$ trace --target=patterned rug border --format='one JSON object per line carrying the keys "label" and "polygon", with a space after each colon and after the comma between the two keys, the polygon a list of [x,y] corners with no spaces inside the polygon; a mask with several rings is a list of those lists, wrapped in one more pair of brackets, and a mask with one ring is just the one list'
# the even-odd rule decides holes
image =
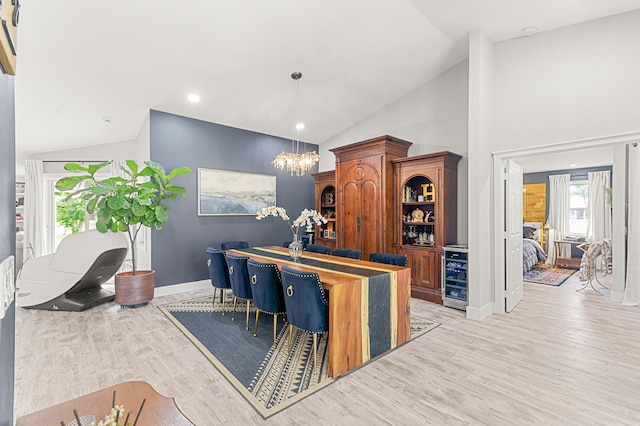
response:
{"label": "patterned rug border", "polygon": [[[569,278],[579,271],[577,270],[565,268],[547,268],[549,269],[541,268],[536,268],[529,271],[523,275],[523,282],[552,286],[559,286],[565,283]],[[527,274],[534,272],[540,272],[543,274],[548,273],[560,274],[553,271],[563,271],[564,278],[560,281],[556,283],[551,283],[533,279],[527,279]]]}
{"label": "patterned rug border", "polygon": [[[303,392],[284,401],[271,408],[267,408],[261,405],[259,400],[238,380],[228,368],[211,353],[208,348],[181,323],[172,313],[169,309],[185,304],[203,301],[208,303],[209,309],[191,310],[187,312],[212,312],[210,305],[211,296],[206,297],[199,297],[168,303],[158,306],[158,308],[216,368],[245,399],[261,416],[265,419],[285,409],[331,384],[337,380],[362,368],[403,346],[401,345],[372,359],[368,362],[344,375],[337,378],[333,378],[326,376],[322,378],[321,382],[309,388]],[[404,344],[411,342],[436,328],[442,324],[412,314],[411,338]],[[429,324],[414,333],[413,322]],[[282,339],[285,328],[279,333],[277,346],[282,345]],[[268,358],[272,355],[273,348],[269,353]]]}

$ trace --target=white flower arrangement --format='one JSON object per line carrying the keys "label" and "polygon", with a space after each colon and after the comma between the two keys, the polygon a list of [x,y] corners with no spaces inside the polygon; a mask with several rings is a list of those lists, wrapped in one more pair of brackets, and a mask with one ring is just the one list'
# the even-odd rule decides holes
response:
{"label": "white flower arrangement", "polygon": [[259,212],[258,210],[256,219],[260,220],[269,216],[280,217],[290,225],[295,242],[298,241],[298,237],[301,226],[309,233],[313,231],[313,225],[320,225],[328,222],[318,211],[314,210],[304,209],[298,218],[294,220],[292,225],[285,209],[281,207],[271,206],[270,207],[262,208]]}
{"label": "white flower arrangement", "polygon": [[128,416],[124,423],[120,423],[118,419],[122,419],[124,412],[124,407],[121,405],[117,405],[112,408],[110,413],[102,420],[97,423],[95,421],[91,422],[90,426],[120,426],[124,425],[126,426],[130,426],[133,424],[130,422],[128,422]]}

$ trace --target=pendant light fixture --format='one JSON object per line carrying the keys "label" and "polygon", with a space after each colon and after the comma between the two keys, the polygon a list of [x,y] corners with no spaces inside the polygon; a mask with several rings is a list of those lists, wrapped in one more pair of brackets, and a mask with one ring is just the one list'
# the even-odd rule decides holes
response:
{"label": "pendant light fixture", "polygon": [[272,162],[275,168],[291,172],[291,175],[302,176],[314,166],[319,161],[319,156],[315,151],[299,153],[300,142],[299,133],[304,128],[304,124],[299,121],[299,81],[302,77],[302,72],[293,72],[290,77],[296,82],[296,133],[295,140],[292,140],[292,147],[291,152],[280,152]]}

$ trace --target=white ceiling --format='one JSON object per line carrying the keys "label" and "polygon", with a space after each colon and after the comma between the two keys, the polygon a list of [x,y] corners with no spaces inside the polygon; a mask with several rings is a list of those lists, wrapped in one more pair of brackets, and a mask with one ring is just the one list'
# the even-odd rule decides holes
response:
{"label": "white ceiling", "polygon": [[[289,76],[294,70],[303,72],[300,88],[301,118],[308,126],[299,137],[307,142],[321,143],[419,86],[466,57],[466,33],[480,27],[495,41],[521,36],[522,28],[535,25],[542,31],[640,8],[640,0],[320,0],[195,0],[184,2],[161,0],[131,0],[127,2],[72,0],[48,1],[34,0],[22,3],[16,83],[16,148],[19,155],[135,139],[149,108],[283,137],[292,137],[295,114],[295,85]],[[199,104],[188,104],[186,96],[193,91],[203,98]],[[102,120],[105,115],[113,118],[111,124]]]}

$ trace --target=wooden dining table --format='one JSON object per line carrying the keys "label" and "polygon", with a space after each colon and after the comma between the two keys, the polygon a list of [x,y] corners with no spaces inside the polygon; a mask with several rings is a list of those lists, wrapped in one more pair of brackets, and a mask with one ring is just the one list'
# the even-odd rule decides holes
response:
{"label": "wooden dining table", "polygon": [[324,289],[329,292],[328,371],[330,377],[340,376],[356,368],[408,341],[410,337],[410,268],[309,252],[303,252],[302,258],[295,260],[289,257],[287,248],[270,246],[228,250],[235,255],[246,256],[261,262],[274,263],[280,268],[284,265],[303,271],[318,273]]}

